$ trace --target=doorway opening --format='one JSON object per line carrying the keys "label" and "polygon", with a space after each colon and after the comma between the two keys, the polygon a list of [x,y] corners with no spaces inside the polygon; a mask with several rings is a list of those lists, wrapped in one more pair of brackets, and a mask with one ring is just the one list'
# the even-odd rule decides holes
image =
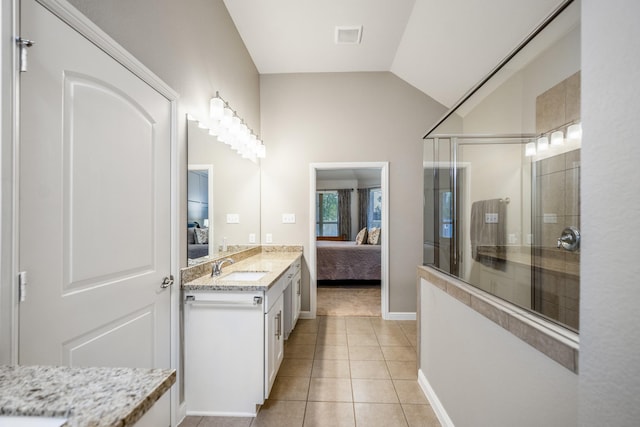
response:
{"label": "doorway opening", "polygon": [[358,316],[377,316],[388,317],[388,162],[360,162],[356,163],[318,163],[310,165],[310,255],[309,259],[310,281],[310,313],[313,317],[319,315]]}

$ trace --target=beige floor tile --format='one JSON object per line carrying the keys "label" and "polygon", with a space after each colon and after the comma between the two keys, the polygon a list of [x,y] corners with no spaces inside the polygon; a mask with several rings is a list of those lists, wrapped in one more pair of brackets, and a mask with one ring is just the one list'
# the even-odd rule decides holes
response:
{"label": "beige floor tile", "polygon": [[338,402],[352,402],[353,400],[350,379],[336,378],[312,378],[311,381],[309,391],[309,401]]}
{"label": "beige floor tile", "polygon": [[313,359],[314,357],[316,345],[286,345],[284,351],[284,357],[287,358]]}
{"label": "beige floor tile", "polygon": [[315,378],[350,378],[350,366],[348,360],[317,359],[313,361],[313,367],[311,376]]}
{"label": "beige floor tile", "polygon": [[402,347],[386,346],[382,346],[381,349],[384,356],[385,360],[406,361],[416,361],[417,357],[415,349],[412,347]]}
{"label": "beige floor tile", "polygon": [[353,396],[354,402],[375,403],[399,403],[393,384],[392,380],[352,379]]}
{"label": "beige floor tile", "polygon": [[419,405],[403,404],[402,407],[409,425],[409,427],[440,427],[441,425],[436,416],[435,413],[430,405]]}
{"label": "beige floor tile", "polygon": [[422,390],[418,384],[416,380],[393,380],[394,385],[399,399],[401,403],[406,404],[429,404]]}
{"label": "beige floor tile", "polygon": [[278,372],[278,376],[299,377],[310,377],[313,364],[313,359],[301,359],[287,358],[283,360],[283,361]]}
{"label": "beige floor tile", "polygon": [[390,375],[392,379],[405,380],[417,380],[417,365],[416,361],[396,361],[388,360],[386,362]]}
{"label": "beige floor tile", "polygon": [[360,361],[352,360],[350,362],[351,374],[351,378],[356,379],[391,379],[385,361]]}
{"label": "beige floor tile", "polygon": [[325,359],[344,360],[348,360],[349,356],[348,348],[346,345],[342,346],[338,346],[326,345],[328,346],[317,345],[315,353],[315,359]]}
{"label": "beige floor tile", "polygon": [[378,319],[373,321],[372,320],[372,325],[376,334],[402,333],[402,330],[398,324],[393,321],[387,321]]}
{"label": "beige floor tile", "polygon": [[254,417],[203,417],[201,422],[196,427],[250,427]]}
{"label": "beige floor tile", "polygon": [[322,323],[321,325],[320,323],[319,330],[318,328],[319,333],[346,333],[346,327],[345,323],[339,323],[331,322],[327,324]]}
{"label": "beige floor tile", "polygon": [[319,319],[299,319],[296,324],[294,331],[297,333],[317,333],[318,329]]}
{"label": "beige floor tile", "polygon": [[417,334],[406,334],[406,336],[412,347],[417,347],[417,341],[418,343]]}
{"label": "beige floor tile", "polygon": [[378,346],[357,346],[351,347],[350,345],[349,350],[349,356],[350,360],[384,360],[384,357],[380,347]]}
{"label": "beige floor tile", "polygon": [[347,334],[371,334],[375,332],[369,318],[347,318],[346,323],[346,328]]}
{"label": "beige floor tile", "polygon": [[369,334],[347,334],[347,340],[349,346],[378,346],[379,344],[376,335],[372,332]]}
{"label": "beige floor tile", "polygon": [[315,345],[317,340],[317,333],[295,333],[295,332],[290,335],[288,340],[284,342],[288,345]]}
{"label": "beige floor tile", "polygon": [[307,400],[309,387],[310,378],[306,377],[291,377],[277,376],[273,386],[269,398],[275,400],[295,400],[299,401],[303,400]]}
{"label": "beige floor tile", "polygon": [[344,346],[347,345],[347,337],[346,333],[339,333],[335,334],[331,333],[319,333],[317,338],[316,345],[340,345]]}
{"label": "beige floor tile", "polygon": [[381,346],[411,346],[410,342],[409,342],[403,332],[399,334],[378,334],[377,337],[378,341]]}
{"label": "beige floor tile", "polygon": [[363,403],[355,403],[354,406],[356,421],[356,426],[377,427],[407,427],[407,423],[400,404],[385,404]]}
{"label": "beige floor tile", "polygon": [[290,401],[278,401],[269,399],[262,406],[257,416],[252,422],[251,427],[298,427],[302,426],[305,412],[306,402]]}
{"label": "beige floor tile", "polygon": [[178,427],[197,427],[201,420],[202,420],[202,416],[186,416],[182,422],[180,423]]}
{"label": "beige floor tile", "polygon": [[308,402],[303,426],[306,427],[355,427],[355,422],[353,404],[341,402]]}

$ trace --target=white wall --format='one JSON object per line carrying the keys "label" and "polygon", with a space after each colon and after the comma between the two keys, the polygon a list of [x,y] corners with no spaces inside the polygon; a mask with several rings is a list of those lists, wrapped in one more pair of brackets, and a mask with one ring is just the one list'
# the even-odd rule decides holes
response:
{"label": "white wall", "polygon": [[[382,230],[382,239],[390,238],[390,312],[415,312],[415,267],[422,262],[422,151],[421,139],[427,127],[446,111],[443,106],[390,73],[375,73],[261,75],[261,107],[264,139],[268,142],[267,158],[262,162],[262,233],[273,233],[274,243],[305,244],[305,255],[309,250],[309,163],[322,162],[364,162],[389,161],[390,209],[390,230]],[[303,310],[309,310],[309,278],[303,283]],[[281,224],[282,212],[296,213],[297,224]]]}
{"label": "white wall", "polygon": [[640,30],[638,23],[640,3],[635,0],[613,0],[608,2],[583,0],[582,12],[582,99],[583,133],[582,166],[582,219],[584,239],[582,246],[581,281],[580,426],[637,426],[640,419],[640,335],[639,321],[640,291],[640,248],[640,197],[638,192],[640,179],[640,128],[638,124],[640,113]]}
{"label": "white wall", "polygon": [[546,356],[506,330],[440,289],[421,279],[420,335],[421,349],[419,367],[451,420],[456,427],[501,426],[536,427],[564,427],[577,425],[578,376]]}

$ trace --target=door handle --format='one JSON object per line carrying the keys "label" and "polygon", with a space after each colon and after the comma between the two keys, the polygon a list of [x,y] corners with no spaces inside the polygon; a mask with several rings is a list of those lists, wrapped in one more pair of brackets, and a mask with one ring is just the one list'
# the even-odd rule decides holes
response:
{"label": "door handle", "polygon": [[174,284],[174,279],[173,275],[171,275],[164,278],[161,284],[161,288],[164,289]]}

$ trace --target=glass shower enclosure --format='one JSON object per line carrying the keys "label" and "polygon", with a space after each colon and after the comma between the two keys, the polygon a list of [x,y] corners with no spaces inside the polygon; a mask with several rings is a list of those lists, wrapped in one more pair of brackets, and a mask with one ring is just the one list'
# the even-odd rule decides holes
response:
{"label": "glass shower enclosure", "polygon": [[530,311],[575,332],[579,330],[580,238],[580,42],[579,5],[568,2],[566,8],[531,41],[514,52],[512,58],[464,97],[424,138],[424,264],[433,266],[497,297]]}

